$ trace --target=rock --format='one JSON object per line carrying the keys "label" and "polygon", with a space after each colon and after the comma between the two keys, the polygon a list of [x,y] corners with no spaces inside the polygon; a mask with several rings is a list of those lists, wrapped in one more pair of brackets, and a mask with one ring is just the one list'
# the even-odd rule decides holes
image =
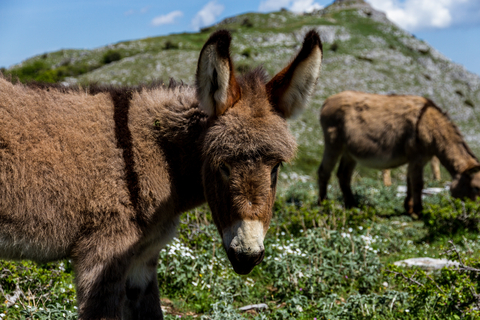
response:
{"label": "rock", "polygon": [[257,304],[249,305],[239,308],[240,311],[259,310],[269,309],[268,308],[268,306],[266,304],[262,303],[263,304]]}
{"label": "rock", "polygon": [[[337,26],[322,25],[314,28],[320,35],[322,42],[330,44],[336,41],[336,40],[341,41],[346,41],[350,40],[351,36],[344,27]],[[303,27],[300,31],[296,33],[297,35],[296,39],[302,39],[307,32],[312,29],[311,26]]]}
{"label": "rock", "polygon": [[[449,191],[449,186],[447,186],[443,188],[425,188],[422,190],[422,194],[425,195],[432,195],[440,193]],[[398,186],[397,189],[397,197],[402,197],[406,195],[407,191],[407,187],[405,186]]]}
{"label": "rock", "polygon": [[437,259],[425,257],[420,258],[414,258],[398,261],[393,264],[397,266],[410,267],[419,267],[426,270],[437,270],[446,267],[456,266],[460,264],[458,262],[445,259]]}

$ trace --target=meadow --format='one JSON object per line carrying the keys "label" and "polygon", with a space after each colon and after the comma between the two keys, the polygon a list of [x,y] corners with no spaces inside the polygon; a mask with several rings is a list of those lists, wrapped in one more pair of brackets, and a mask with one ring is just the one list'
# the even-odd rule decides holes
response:
{"label": "meadow", "polygon": [[[480,235],[478,231],[480,212],[480,203],[456,200],[445,193],[425,197],[423,217],[417,221],[402,213],[403,198],[397,196],[397,184],[385,188],[379,179],[357,176],[354,187],[362,208],[344,210],[337,182],[332,182],[330,199],[320,207],[316,204],[316,185],[310,178],[284,173],[274,211],[274,217],[265,241],[265,260],[246,276],[238,276],[231,267],[207,205],[183,214],[177,236],[161,252],[157,271],[165,319],[420,319],[475,319],[479,317]],[[73,269],[69,260],[41,265],[25,261],[20,262],[0,261],[1,319],[76,319],[76,314]],[[413,257],[445,258],[461,262],[460,266],[434,271],[394,266],[392,262]],[[241,312],[238,308],[254,304],[266,304],[266,308]],[[428,182],[427,186],[443,186],[444,182]],[[401,184],[400,178],[393,181]]]}

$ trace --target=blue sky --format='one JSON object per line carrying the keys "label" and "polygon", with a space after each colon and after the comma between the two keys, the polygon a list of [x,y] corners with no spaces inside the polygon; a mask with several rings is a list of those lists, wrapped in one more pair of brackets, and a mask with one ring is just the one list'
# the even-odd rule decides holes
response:
{"label": "blue sky", "polygon": [[[277,10],[284,7],[292,11],[301,12],[323,7],[329,4],[334,0],[209,0],[168,1],[162,0],[80,0],[76,1],[62,0],[0,0],[0,66],[8,67],[35,55],[67,48],[90,49],[121,41],[182,32],[193,32],[204,26],[213,24],[227,17],[247,12],[265,12]],[[469,70],[480,75],[480,0],[367,0],[374,8],[384,11],[391,20],[432,45],[452,60],[463,65]]]}

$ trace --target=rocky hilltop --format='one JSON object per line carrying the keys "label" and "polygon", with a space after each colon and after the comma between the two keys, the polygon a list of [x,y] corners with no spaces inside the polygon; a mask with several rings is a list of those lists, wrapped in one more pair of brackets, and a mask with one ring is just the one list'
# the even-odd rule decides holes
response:
{"label": "rocky hilltop", "polygon": [[298,119],[291,122],[292,128],[300,143],[300,152],[293,169],[312,177],[321,159],[322,149],[322,136],[318,120],[319,110],[326,97],[344,90],[355,90],[378,93],[414,94],[429,97],[448,113],[459,126],[469,144],[475,152],[480,153],[480,121],[478,109],[480,105],[480,77],[461,66],[452,62],[432,47],[389,21],[384,13],[375,10],[363,0],[337,0],[332,5],[312,13],[299,15],[284,10],[267,14],[249,13],[229,18],[198,33],[185,33],[118,43],[92,50],[64,50],[45,54],[28,60],[5,71],[21,77],[23,70],[35,68],[44,77],[69,84],[95,82],[115,84],[133,84],[171,77],[189,83],[193,82],[199,51],[211,32],[220,28],[229,29],[233,35],[233,56],[239,73],[261,64],[272,75],[288,62],[299,48],[304,34],[313,27],[320,33],[324,46],[323,70],[315,96],[308,110]]}

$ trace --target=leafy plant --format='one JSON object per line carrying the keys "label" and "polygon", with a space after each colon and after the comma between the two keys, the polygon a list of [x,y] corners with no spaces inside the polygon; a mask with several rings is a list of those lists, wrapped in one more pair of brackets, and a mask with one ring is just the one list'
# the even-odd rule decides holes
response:
{"label": "leafy plant", "polygon": [[102,62],[105,64],[109,64],[109,63],[121,60],[122,56],[120,52],[116,50],[109,50],[103,55]]}
{"label": "leafy plant", "polygon": [[441,270],[432,274],[421,269],[417,269],[403,270],[396,266],[390,265],[388,271],[396,282],[409,293],[408,301],[409,309],[412,315],[421,316],[430,313],[434,319],[477,319],[480,315],[480,295],[477,293],[480,289],[480,260],[469,259],[464,262],[455,245],[451,242],[452,249],[447,252],[447,257],[456,260],[458,264]]}
{"label": "leafy plant", "polygon": [[461,233],[467,231],[479,232],[480,214],[480,203],[475,201],[468,200],[455,199],[448,197],[443,197],[438,204],[427,203],[427,204],[423,212],[423,220],[431,237],[437,237],[441,235],[446,235],[451,236],[457,233]]}

